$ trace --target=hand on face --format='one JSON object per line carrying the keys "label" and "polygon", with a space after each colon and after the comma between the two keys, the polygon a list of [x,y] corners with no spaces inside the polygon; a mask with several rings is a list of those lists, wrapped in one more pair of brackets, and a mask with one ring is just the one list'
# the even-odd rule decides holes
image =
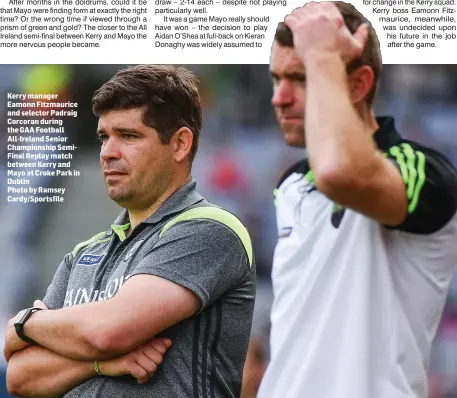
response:
{"label": "hand on face", "polygon": [[296,9],[289,15],[285,18],[284,22],[292,31],[294,42],[294,46],[297,54],[305,64],[316,55],[327,53],[337,53],[346,64],[358,58],[362,53],[368,38],[368,24],[361,24],[353,35],[346,26],[342,16],[335,4],[328,2],[323,2],[319,3],[313,2]]}

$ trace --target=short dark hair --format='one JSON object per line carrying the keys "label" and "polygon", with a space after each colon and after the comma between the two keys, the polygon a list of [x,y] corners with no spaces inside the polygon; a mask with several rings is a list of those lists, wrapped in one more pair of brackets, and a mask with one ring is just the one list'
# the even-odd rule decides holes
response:
{"label": "short dark hair", "polygon": [[92,109],[96,116],[111,110],[128,109],[146,106],[143,118],[144,124],[157,130],[160,139],[163,144],[168,144],[174,133],[182,127],[187,127],[192,131],[193,141],[190,156],[191,165],[197,152],[202,125],[202,112],[198,87],[199,82],[194,73],[182,67],[159,65],[138,65],[118,71],[108,82],[94,92],[92,100]]}
{"label": "short dark hair", "polygon": [[[382,60],[379,41],[376,33],[369,21],[351,4],[339,1],[332,1],[336,6],[342,15],[345,23],[351,33],[355,33],[358,27],[363,23],[369,23],[369,30],[367,42],[361,56],[356,60],[349,64],[347,68],[348,73],[363,65],[367,65],[373,70],[374,76],[374,82],[372,87],[365,100],[368,106],[372,106],[378,88],[378,84],[381,72],[382,64]],[[279,23],[275,34],[274,39],[279,45],[286,47],[294,47],[292,32],[283,22]]]}

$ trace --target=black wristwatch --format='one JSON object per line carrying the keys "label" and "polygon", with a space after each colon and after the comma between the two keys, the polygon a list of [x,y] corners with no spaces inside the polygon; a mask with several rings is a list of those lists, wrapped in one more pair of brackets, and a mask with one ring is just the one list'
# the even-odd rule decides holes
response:
{"label": "black wristwatch", "polygon": [[19,338],[26,342],[30,344],[36,344],[36,342],[24,335],[24,326],[25,322],[29,319],[32,314],[40,310],[42,310],[42,308],[33,307],[25,310],[24,314],[20,320],[20,321],[15,323],[14,326],[17,334]]}

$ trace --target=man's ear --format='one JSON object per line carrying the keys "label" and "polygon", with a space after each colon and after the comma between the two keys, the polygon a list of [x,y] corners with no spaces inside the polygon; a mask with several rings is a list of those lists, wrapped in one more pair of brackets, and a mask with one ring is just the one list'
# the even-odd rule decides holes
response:
{"label": "man's ear", "polygon": [[174,159],[178,164],[186,160],[190,155],[192,147],[193,139],[193,134],[190,129],[186,127],[181,128],[175,132],[170,142],[174,158]]}
{"label": "man's ear", "polygon": [[363,65],[353,71],[349,74],[348,79],[350,94],[351,101],[354,105],[364,101],[371,90],[374,84],[374,73],[371,67],[367,65]]}

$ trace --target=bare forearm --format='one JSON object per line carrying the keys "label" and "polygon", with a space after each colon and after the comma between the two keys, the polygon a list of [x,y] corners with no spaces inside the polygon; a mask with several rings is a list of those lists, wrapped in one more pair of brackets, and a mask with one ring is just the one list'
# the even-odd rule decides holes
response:
{"label": "bare forearm", "polygon": [[[56,310],[40,311],[33,315],[27,322],[24,329],[26,335],[35,341],[41,346],[46,348],[67,358],[83,361],[108,359],[117,355],[119,353],[109,353],[104,351],[99,348],[98,336],[103,336],[103,332],[104,328],[103,321],[109,324],[109,319],[93,311],[92,307],[88,307],[78,306]],[[93,331],[101,331],[96,333]]]}
{"label": "bare forearm", "polygon": [[342,171],[349,166],[354,169],[358,169],[358,165],[367,168],[366,159],[374,154],[375,148],[371,135],[367,132],[351,101],[345,65],[338,54],[326,53],[310,57],[306,64],[307,84],[306,122],[306,139],[311,165],[316,171],[333,172],[337,169]]}
{"label": "bare forearm", "polygon": [[93,362],[87,362],[72,360],[50,351],[45,348],[38,346],[30,346],[20,351],[17,351],[11,358],[8,364],[7,373],[7,381],[8,391],[13,395],[23,397],[56,397],[64,394],[76,386],[96,375],[93,366]]}
{"label": "bare forearm", "polygon": [[[35,312],[27,321],[24,326],[25,335],[44,347],[67,358],[78,360],[104,360],[114,358],[132,351],[162,331],[196,313],[201,305],[200,299],[189,290],[168,280],[150,275],[138,275],[124,285],[118,294],[110,300],[90,303],[54,310],[47,310]],[[10,342],[7,352],[14,352],[16,347],[22,346],[11,324],[9,328]]]}

